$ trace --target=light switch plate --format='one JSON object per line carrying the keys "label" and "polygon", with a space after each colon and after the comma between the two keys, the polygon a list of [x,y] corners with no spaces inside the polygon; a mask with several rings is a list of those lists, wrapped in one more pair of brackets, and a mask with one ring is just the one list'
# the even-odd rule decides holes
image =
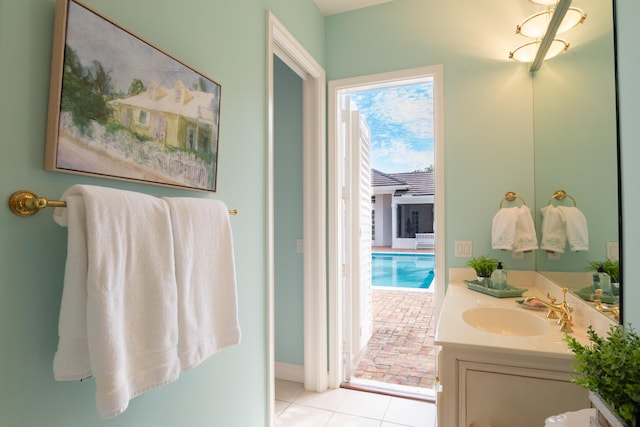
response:
{"label": "light switch plate", "polygon": [[454,255],[455,257],[470,258],[472,255],[472,241],[455,241]]}
{"label": "light switch plate", "polygon": [[612,260],[615,261],[619,260],[619,246],[618,242],[607,242],[606,244],[606,248],[607,258]]}
{"label": "light switch plate", "polygon": [[548,252],[548,259],[551,260],[559,260],[561,257],[560,253],[556,252]]}
{"label": "light switch plate", "polygon": [[297,239],[296,242],[296,247],[297,253],[303,253],[304,249],[304,240],[302,239]]}

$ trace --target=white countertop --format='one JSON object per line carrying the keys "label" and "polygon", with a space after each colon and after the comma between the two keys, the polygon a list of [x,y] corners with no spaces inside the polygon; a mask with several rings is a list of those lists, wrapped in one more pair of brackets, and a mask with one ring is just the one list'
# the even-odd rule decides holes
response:
{"label": "white countertop", "polygon": [[[573,354],[564,340],[564,333],[559,331],[559,327],[554,320],[546,319],[547,310],[532,310],[523,308],[515,302],[529,296],[536,296],[548,301],[546,284],[539,281],[535,272],[509,272],[509,285],[528,289],[522,297],[508,298],[498,298],[468,289],[463,279],[474,280],[473,273],[470,277],[464,269],[451,269],[450,281],[440,313],[434,344],[452,347],[465,347],[470,349],[499,351],[503,353],[522,354],[537,354],[557,358],[571,358]],[[551,325],[543,335],[529,336],[509,336],[477,329],[463,321],[463,312],[474,307],[497,307],[523,311],[543,319]],[[581,323],[583,317],[578,307],[574,320],[572,336],[584,343],[588,342],[585,325]],[[562,295],[554,295],[562,302]],[[453,270],[463,270],[457,273]]]}

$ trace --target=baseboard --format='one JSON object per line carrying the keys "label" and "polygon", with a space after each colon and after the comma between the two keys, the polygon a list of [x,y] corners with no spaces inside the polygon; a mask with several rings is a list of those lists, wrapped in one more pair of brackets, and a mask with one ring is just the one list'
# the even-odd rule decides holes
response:
{"label": "baseboard", "polygon": [[274,373],[276,379],[286,380],[300,383],[304,383],[304,365],[298,365],[281,362],[274,362]]}

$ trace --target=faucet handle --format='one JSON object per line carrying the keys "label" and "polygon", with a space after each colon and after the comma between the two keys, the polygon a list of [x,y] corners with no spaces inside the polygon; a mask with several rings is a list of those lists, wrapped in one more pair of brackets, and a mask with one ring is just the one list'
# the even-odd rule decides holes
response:
{"label": "faucet handle", "polygon": [[560,329],[559,327],[560,332],[570,333],[574,332],[573,331],[572,325],[573,327],[572,318],[567,313],[563,313],[563,314],[560,320],[559,319]]}
{"label": "faucet handle", "polygon": [[[547,320],[548,319],[558,319],[558,316],[555,309],[550,307],[546,315]],[[555,306],[556,304],[557,299],[549,294],[550,293],[547,293],[547,297],[551,306]]]}

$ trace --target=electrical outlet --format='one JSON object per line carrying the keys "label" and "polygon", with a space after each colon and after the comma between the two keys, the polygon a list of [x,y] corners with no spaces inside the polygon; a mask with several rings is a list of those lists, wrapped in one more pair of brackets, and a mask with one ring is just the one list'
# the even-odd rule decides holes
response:
{"label": "electrical outlet", "polygon": [[525,258],[524,253],[525,252],[519,251],[520,252],[512,251],[512,259],[523,259]]}
{"label": "electrical outlet", "polygon": [[296,243],[296,247],[297,253],[303,253],[304,249],[304,240],[302,239],[297,239]]}
{"label": "electrical outlet", "polygon": [[470,258],[472,255],[472,241],[455,241],[454,255],[455,257]]}

